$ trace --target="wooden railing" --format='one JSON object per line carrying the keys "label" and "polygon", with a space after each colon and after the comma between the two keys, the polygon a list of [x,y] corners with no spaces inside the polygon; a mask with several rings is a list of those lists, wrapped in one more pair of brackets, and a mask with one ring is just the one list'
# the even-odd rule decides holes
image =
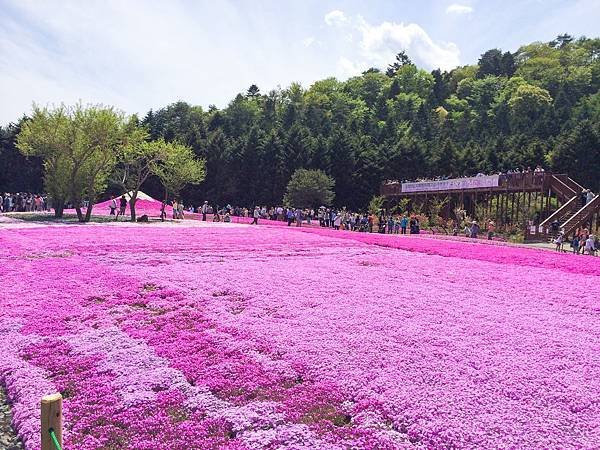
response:
{"label": "wooden railing", "polygon": [[[562,179],[558,177],[553,175],[550,179],[550,189],[558,196],[562,197],[562,200],[569,199],[581,192],[581,190],[576,190],[568,184]],[[565,178],[572,181],[569,177]]]}
{"label": "wooden railing", "polygon": [[560,227],[566,235],[567,235],[582,225],[593,216],[596,212],[600,211],[600,195],[596,195],[592,200],[588,202],[581,208]]}
{"label": "wooden railing", "polygon": [[548,181],[552,175],[550,173],[542,172],[528,172],[524,173],[519,173],[501,174],[499,182],[500,186],[509,190],[541,190],[549,183]]}
{"label": "wooden railing", "polygon": [[550,216],[540,223],[539,227],[541,227],[544,229],[548,228],[549,224],[550,224],[556,220],[560,223],[573,216],[573,215],[578,209],[579,196],[574,196],[565,203],[556,211],[550,215]]}
{"label": "wooden railing", "polygon": [[574,191],[577,193],[581,193],[585,188],[581,185],[571,178],[564,174],[559,174],[561,175],[555,175],[556,177],[560,179]]}

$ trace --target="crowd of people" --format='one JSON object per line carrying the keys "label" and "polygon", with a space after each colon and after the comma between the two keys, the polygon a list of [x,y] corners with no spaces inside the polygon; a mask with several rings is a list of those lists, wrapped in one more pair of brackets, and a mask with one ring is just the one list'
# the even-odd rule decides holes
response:
{"label": "crowd of people", "polygon": [[6,213],[11,212],[42,212],[50,209],[47,196],[38,194],[28,193],[0,193],[0,212]]}
{"label": "crowd of people", "polygon": [[[172,206],[173,220],[185,219],[185,212],[200,214],[204,221],[210,220],[214,222],[232,222],[232,216],[253,218],[251,224],[258,224],[261,219],[287,222],[287,226],[301,227],[304,223],[310,225],[317,222],[319,226],[337,230],[389,234],[420,234],[422,216],[408,213],[391,214],[383,210],[376,214],[349,211],[345,208],[337,209],[323,206],[317,209],[303,208],[255,206],[254,208],[227,205],[223,207],[214,207],[206,201],[198,207],[190,206],[186,208],[180,199],[173,199]],[[49,210],[51,206],[46,195],[27,193],[0,193],[0,212],[43,212]],[[580,254],[596,255],[600,247],[599,238],[590,233],[588,229],[584,228],[577,231],[569,243],[573,253]],[[482,226],[476,221],[464,223],[463,236],[470,238],[479,238],[484,232],[489,240],[493,239],[495,232],[495,224],[491,220]],[[120,198],[111,197],[110,214],[115,216],[115,220],[125,216],[129,201],[123,194]],[[553,240],[557,250],[564,251],[564,244],[568,241],[561,231]],[[583,206],[594,199],[594,193],[588,189],[581,192],[581,205]],[[164,200],[161,205],[160,217],[163,221],[167,218],[166,208],[167,204]],[[459,234],[459,225],[455,221],[449,226],[454,237]],[[554,222],[551,227],[558,232],[560,224]],[[538,167],[531,172],[543,172],[544,168]]]}
{"label": "crowd of people", "polygon": [[[258,224],[261,219],[286,222],[288,226],[318,225],[322,227],[338,230],[387,234],[419,234],[421,230],[422,215],[405,213],[391,214],[382,209],[378,214],[369,213],[353,212],[343,208],[339,209],[323,207],[317,209],[307,208],[295,208],[279,206],[275,207],[258,206],[251,208],[226,206],[222,208],[209,206],[205,201],[205,206],[197,208],[190,207],[189,211],[199,213],[205,208],[209,215],[213,215],[213,221],[219,221],[230,222],[232,216],[253,218],[251,224]],[[478,238],[479,229],[474,221],[473,225],[469,224],[469,237]],[[492,221],[488,226],[488,236],[491,240],[495,228]],[[458,228],[454,226],[454,235],[458,235]],[[207,220],[203,213],[203,220]]]}
{"label": "crowd of people", "polygon": [[[423,177],[417,178],[414,180],[405,180],[401,181],[402,183],[415,182],[424,182],[441,181],[458,178],[479,177],[487,176],[492,175],[496,175],[523,174],[534,173],[536,174],[545,172],[545,170],[542,166],[538,165],[533,170],[531,167],[523,168],[509,169],[503,172],[496,172],[492,174],[487,174],[480,172],[475,175],[454,176],[446,175],[433,177],[429,178]],[[397,180],[391,181],[391,180],[387,182],[398,182]]]}
{"label": "crowd of people", "polygon": [[[203,221],[210,220],[214,222],[231,222],[233,217],[252,218],[251,224],[258,224],[260,220],[284,221],[289,226],[300,227],[304,224],[310,225],[318,223],[319,226],[339,230],[387,234],[420,234],[423,216],[407,212],[398,214],[391,214],[382,209],[378,214],[354,212],[345,209],[328,208],[323,206],[317,209],[303,208],[255,206],[254,208],[227,205],[223,207],[211,206],[207,200],[201,205],[196,207],[191,205],[186,207],[181,199],[174,199],[171,204],[172,208],[173,220],[185,219],[185,212],[200,214]],[[462,233],[465,237],[475,239],[483,237],[492,240],[496,234],[496,226],[492,219],[481,225],[474,219],[465,223]],[[598,242],[584,229],[577,233],[571,244],[575,253],[595,254],[599,246]],[[113,196],[110,215],[116,215],[115,220],[124,214],[128,202],[123,195],[118,202]],[[457,237],[460,233],[458,222],[452,220],[448,227],[443,226],[445,232]],[[167,203],[163,201],[161,208],[161,220],[165,220],[167,216],[166,209]],[[561,249],[565,240],[562,235],[555,240]],[[585,192],[589,196],[591,192]]]}
{"label": "crowd of people", "polygon": [[[587,228],[582,229],[578,229],[569,243],[571,249],[574,254],[585,254],[595,256],[600,248],[600,237],[592,235]],[[567,251],[563,248],[566,241],[564,233],[560,232],[557,237],[553,240],[556,251],[562,252]]]}

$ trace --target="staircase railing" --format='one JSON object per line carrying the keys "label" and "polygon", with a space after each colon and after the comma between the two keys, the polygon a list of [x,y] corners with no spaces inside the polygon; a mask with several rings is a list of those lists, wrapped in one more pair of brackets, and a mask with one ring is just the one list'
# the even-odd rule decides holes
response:
{"label": "staircase railing", "polygon": [[575,195],[565,203],[556,211],[550,215],[550,216],[540,223],[539,227],[546,229],[550,224],[556,220],[560,222],[564,221],[567,216],[571,217],[573,213],[577,211],[579,196]]}
{"label": "staircase railing", "polygon": [[582,191],[577,191],[563,181],[559,178],[553,175],[551,178],[550,186],[551,190],[564,199],[570,198],[576,195]]}
{"label": "staircase railing", "polygon": [[563,232],[567,235],[583,224],[593,216],[593,214],[600,210],[600,195],[596,195],[592,200],[588,202],[563,224],[561,228],[562,228]]}
{"label": "staircase railing", "polygon": [[564,184],[565,183],[566,184],[578,193],[581,193],[585,188],[581,185],[571,178],[567,176],[565,176]]}

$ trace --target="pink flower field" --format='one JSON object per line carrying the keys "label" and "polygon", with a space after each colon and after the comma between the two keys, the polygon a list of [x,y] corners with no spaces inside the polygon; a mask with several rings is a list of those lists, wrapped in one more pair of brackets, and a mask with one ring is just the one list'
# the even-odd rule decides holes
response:
{"label": "pink flower field", "polygon": [[28,450],[39,448],[39,400],[45,394],[60,392],[64,395],[65,449],[497,449],[600,449],[600,259],[513,247],[414,237],[374,235],[307,228],[190,223],[185,224],[20,226],[0,228],[0,381],[12,403],[13,425]]}

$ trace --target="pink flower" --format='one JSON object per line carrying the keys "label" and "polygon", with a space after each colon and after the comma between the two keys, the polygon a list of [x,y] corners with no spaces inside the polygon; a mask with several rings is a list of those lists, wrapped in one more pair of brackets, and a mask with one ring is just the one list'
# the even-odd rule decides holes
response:
{"label": "pink flower", "polygon": [[0,377],[12,402],[13,424],[29,450],[39,446],[38,411],[40,397],[56,389],[64,394],[65,440],[68,448],[233,448],[392,448],[593,448],[600,440],[600,336],[598,324],[600,260],[518,247],[419,237],[403,237],[276,226],[200,225],[192,226],[52,226],[0,229]]}

